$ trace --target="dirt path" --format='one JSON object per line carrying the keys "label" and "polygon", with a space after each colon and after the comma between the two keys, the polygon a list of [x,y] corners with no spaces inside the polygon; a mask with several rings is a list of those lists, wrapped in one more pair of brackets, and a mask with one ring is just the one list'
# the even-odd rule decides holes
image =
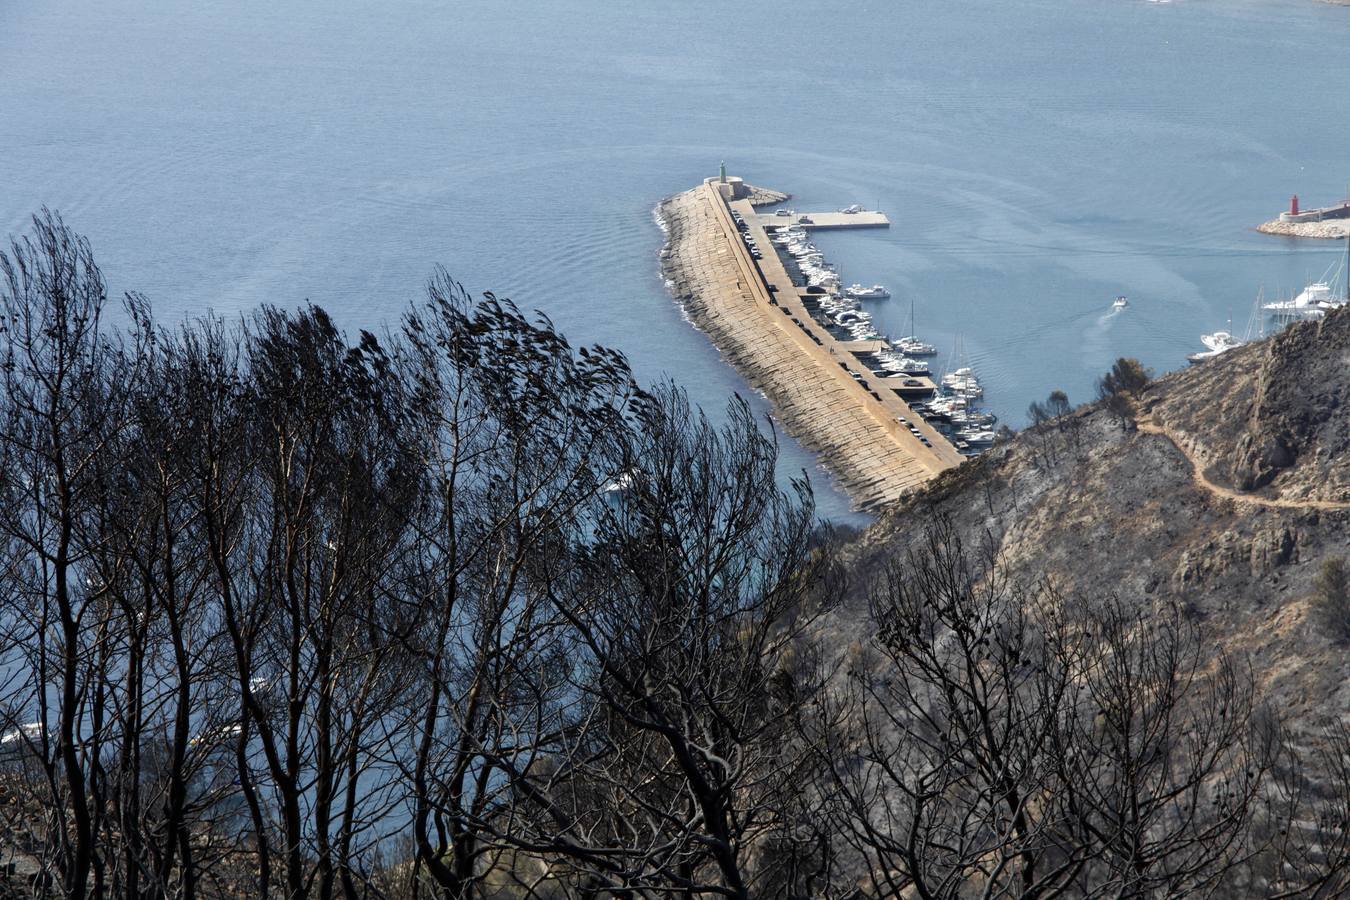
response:
{"label": "dirt path", "polygon": [[1141,418],[1136,422],[1139,432],[1165,437],[1187,459],[1192,468],[1193,480],[1198,486],[1216,496],[1239,502],[1275,508],[1296,509],[1345,510],[1350,509],[1350,502],[1315,500],[1298,500],[1261,497],[1236,491],[1212,483],[1203,475],[1203,467],[1198,459],[1161,425],[1150,418]]}

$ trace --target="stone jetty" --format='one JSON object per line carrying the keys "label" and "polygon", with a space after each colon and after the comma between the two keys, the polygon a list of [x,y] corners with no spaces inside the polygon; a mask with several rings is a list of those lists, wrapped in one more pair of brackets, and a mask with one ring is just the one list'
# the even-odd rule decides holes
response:
{"label": "stone jetty", "polygon": [[[799,288],[794,287],[773,252],[760,222],[750,225],[760,246],[767,251],[760,263],[751,258],[730,216],[735,209],[748,221],[757,218],[750,204],[771,194],[736,182],[736,190],[714,178],[695,188],[666,199],[659,209],[667,228],[668,243],[662,254],[663,271],[671,290],[695,325],[705,332],[733,366],[772,402],[776,417],[790,434],[815,452],[860,509],[882,507],[964,459],[949,442],[906,405],[888,379],[874,376],[844,341],[836,340],[807,313]],[[778,203],[783,195],[773,194],[768,203]]]}

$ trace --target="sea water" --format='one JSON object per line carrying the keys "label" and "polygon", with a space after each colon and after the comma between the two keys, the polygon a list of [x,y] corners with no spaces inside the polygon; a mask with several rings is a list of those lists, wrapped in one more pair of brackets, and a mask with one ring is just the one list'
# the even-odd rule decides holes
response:
{"label": "sea water", "polygon": [[[754,183],[793,192],[796,208],[879,207],[893,219],[890,230],[819,235],[817,242],[848,282],[888,284],[894,298],[866,304],[891,336],[906,334],[912,309],[919,336],[940,346],[938,366],[973,365],[1001,421],[1020,426],[1028,403],[1059,387],[1081,402],[1116,356],[1132,355],[1159,372],[1181,366],[1203,331],[1246,329],[1256,295],[1292,294],[1340,259],[1340,245],[1267,237],[1251,231],[1299,193],[1307,207],[1345,195],[1350,125],[1337,98],[1350,80],[1350,9],[1304,0],[984,0],[846,4],[830,2],[426,2],[146,3],[121,0],[0,3],[0,230],[14,234],[45,203],[90,237],[114,291],[144,291],[163,320],[315,301],[352,330],[394,322],[439,262],[473,291],[493,291],[548,314],[575,343],[599,342],[623,349],[644,381],[674,377],[713,413],[746,385],[683,318],[658,276],[656,202],[716,172],[719,162]],[[824,515],[857,520],[813,458],[785,437],[783,472],[810,471]],[[1130,297],[1126,311],[1110,312],[1116,294]]]}

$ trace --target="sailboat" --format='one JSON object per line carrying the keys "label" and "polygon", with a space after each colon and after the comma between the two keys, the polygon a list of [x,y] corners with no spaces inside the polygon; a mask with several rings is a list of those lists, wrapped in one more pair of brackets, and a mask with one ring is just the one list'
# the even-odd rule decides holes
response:
{"label": "sailboat", "polygon": [[922,341],[915,335],[914,320],[914,298],[911,294],[911,325],[909,335],[892,341],[894,347],[911,357],[932,356],[937,355],[937,348],[933,345]]}

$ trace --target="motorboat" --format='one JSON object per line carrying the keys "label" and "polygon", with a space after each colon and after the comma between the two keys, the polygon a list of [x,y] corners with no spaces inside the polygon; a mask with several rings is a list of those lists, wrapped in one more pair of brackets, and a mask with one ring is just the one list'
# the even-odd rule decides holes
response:
{"label": "motorboat", "polygon": [[881,366],[890,371],[906,375],[929,375],[929,365],[923,361],[888,353],[882,353],[878,355]]}
{"label": "motorboat", "polygon": [[1188,354],[1187,360],[1192,363],[1198,363],[1218,356],[1227,351],[1244,345],[1245,341],[1234,336],[1226,331],[1219,331],[1214,333],[1201,336],[1201,341],[1209,349],[1196,353]]}
{"label": "motorboat", "polygon": [[875,284],[869,288],[857,283],[846,289],[845,293],[849,296],[859,299],[885,299],[891,296],[888,290],[883,285]]}
{"label": "motorboat", "polygon": [[905,357],[896,362],[896,370],[907,375],[921,375],[926,376],[930,374],[929,364],[921,360]]}
{"label": "motorboat", "polygon": [[1227,331],[1218,331],[1214,333],[1201,336],[1201,342],[1212,351],[1221,352],[1241,346],[1246,342],[1236,337]]}
{"label": "motorboat", "polygon": [[1114,299],[1112,306],[1112,310],[1120,310],[1126,308],[1128,305],[1128,301],[1127,297],[1123,295],[1119,295]]}
{"label": "motorboat", "polygon": [[987,446],[992,444],[996,437],[994,431],[984,430],[964,430],[956,432],[958,437],[972,446]]}
{"label": "motorboat", "polygon": [[972,369],[968,367],[961,367],[952,372],[945,374],[942,378],[942,385],[949,387],[956,387],[960,385],[978,384],[978,380],[975,375]]}

